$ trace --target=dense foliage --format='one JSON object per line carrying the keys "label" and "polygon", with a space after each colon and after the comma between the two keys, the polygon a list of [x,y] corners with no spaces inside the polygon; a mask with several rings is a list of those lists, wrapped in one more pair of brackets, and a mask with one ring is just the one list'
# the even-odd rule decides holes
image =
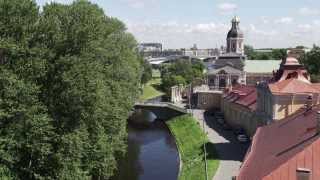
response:
{"label": "dense foliage", "polygon": [[152,67],[150,63],[146,60],[144,60],[142,64],[143,66],[143,73],[141,79],[141,83],[144,84],[145,84],[151,80],[153,75],[152,74]]}
{"label": "dense foliage", "polygon": [[84,0],[79,0],[69,5],[64,5],[57,3],[51,3],[44,6],[42,12],[33,0],[0,0],[0,167],[0,179],[107,179],[114,174],[117,163],[117,158],[125,151],[126,127],[126,119],[135,100],[138,96],[141,73],[141,61],[136,52],[136,42],[133,36],[127,33],[124,24],[116,19],[106,16],[103,10],[96,5]]}
{"label": "dense foliage", "polygon": [[316,46],[314,46],[311,50],[311,51],[304,54],[305,55],[301,57],[300,60],[306,67],[308,71],[311,75],[311,78],[313,82],[320,82],[320,47]]}
{"label": "dense foliage", "polygon": [[285,49],[272,49],[271,52],[257,52],[252,46],[246,45],[244,47],[245,54],[246,54],[248,59],[251,60],[279,60],[283,58],[287,55],[287,50]]}
{"label": "dense foliage", "polygon": [[166,64],[162,65],[161,70],[162,83],[162,87],[167,93],[169,92],[171,87],[176,85],[183,84],[181,85],[189,84],[195,81],[195,80],[203,78],[204,65],[199,61],[179,60],[173,63],[169,64]]}

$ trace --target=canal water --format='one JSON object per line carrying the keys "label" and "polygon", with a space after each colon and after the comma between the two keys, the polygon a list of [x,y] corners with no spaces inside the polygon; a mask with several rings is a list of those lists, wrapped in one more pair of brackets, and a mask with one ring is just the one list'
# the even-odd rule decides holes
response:
{"label": "canal water", "polygon": [[133,116],[135,117],[128,122],[128,152],[125,159],[121,163],[117,180],[176,180],[179,172],[179,157],[175,141],[169,130],[164,122],[159,120],[155,120],[149,113],[143,112],[141,116]]}

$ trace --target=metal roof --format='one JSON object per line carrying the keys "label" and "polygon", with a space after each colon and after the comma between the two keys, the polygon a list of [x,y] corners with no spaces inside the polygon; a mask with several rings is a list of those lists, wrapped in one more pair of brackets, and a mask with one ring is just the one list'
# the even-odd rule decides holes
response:
{"label": "metal roof", "polygon": [[301,168],[307,168],[311,170],[313,179],[318,179],[320,175],[320,141],[317,129],[317,111],[319,111],[319,106],[313,108],[313,110],[306,113],[304,108],[302,109],[295,114],[283,120],[274,123],[270,125],[258,128],[253,140],[251,147],[240,170],[237,180],[278,180],[282,179],[289,180],[296,180],[296,169]]}
{"label": "metal roof", "polygon": [[279,68],[281,61],[282,60],[246,60],[245,62],[244,71],[248,73],[271,73]]}

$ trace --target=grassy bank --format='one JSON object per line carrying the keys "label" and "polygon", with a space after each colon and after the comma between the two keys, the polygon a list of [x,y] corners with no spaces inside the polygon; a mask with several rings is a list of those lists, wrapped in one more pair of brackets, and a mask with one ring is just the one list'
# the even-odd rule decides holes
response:
{"label": "grassy bank", "polygon": [[203,144],[206,143],[207,156],[208,172],[208,176],[211,180],[218,167],[219,163],[213,144],[210,143],[202,130],[199,125],[193,117],[189,115],[183,115],[185,116],[180,116],[166,122],[171,131],[175,137],[179,151],[182,162],[182,168],[180,172],[179,180],[205,180],[205,166],[204,157]]}
{"label": "grassy bank", "polygon": [[140,100],[143,101],[154,98],[165,94],[160,90],[161,81],[160,72],[159,70],[154,70],[153,68],[152,72],[152,76],[153,78],[146,84],[144,86],[142,90],[142,93],[140,97]]}
{"label": "grassy bank", "polygon": [[155,98],[155,97],[163,95],[164,93],[159,90],[159,89],[161,82],[161,78],[152,78],[152,80],[151,80],[145,85],[144,86],[142,92],[143,90],[141,97],[140,95],[140,100],[144,101],[150,99]]}

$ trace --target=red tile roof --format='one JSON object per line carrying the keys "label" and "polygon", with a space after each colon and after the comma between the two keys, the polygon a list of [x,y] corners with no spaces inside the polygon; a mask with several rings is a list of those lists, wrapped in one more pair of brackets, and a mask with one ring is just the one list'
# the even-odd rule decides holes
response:
{"label": "red tile roof", "polygon": [[319,93],[320,91],[313,85],[309,83],[302,81],[298,79],[292,78],[293,79],[289,79],[274,83],[268,85],[270,90],[273,94],[291,94],[296,93],[294,94],[305,93]]}
{"label": "red tile roof", "polygon": [[241,105],[253,111],[254,110],[256,109],[256,103],[257,95],[257,91],[255,86],[237,86],[233,88],[233,90],[225,95],[225,100],[228,100],[229,102],[233,102],[237,104]]}
{"label": "red tile roof", "polygon": [[[299,110],[298,112],[283,120],[275,122],[267,126],[259,127],[253,139],[251,147],[247,154],[247,155],[241,168],[237,180],[296,180],[296,168],[309,168],[312,172],[313,180],[319,179],[320,175],[320,140],[319,135],[317,132],[317,113],[320,109],[320,106],[307,113],[304,113],[304,109]],[[307,154],[312,152],[312,156]]]}

